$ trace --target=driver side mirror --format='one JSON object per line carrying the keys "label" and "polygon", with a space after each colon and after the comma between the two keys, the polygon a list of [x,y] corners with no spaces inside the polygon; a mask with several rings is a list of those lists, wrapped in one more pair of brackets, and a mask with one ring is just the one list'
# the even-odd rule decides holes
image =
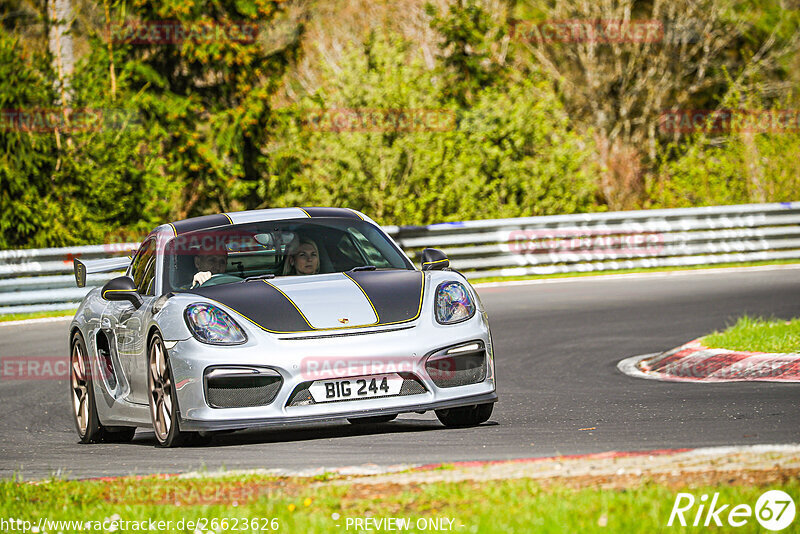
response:
{"label": "driver side mirror", "polygon": [[440,250],[431,248],[425,248],[422,253],[422,271],[435,270],[443,270],[448,268],[450,264],[449,260],[444,252]]}
{"label": "driver side mirror", "polygon": [[101,290],[101,297],[110,301],[128,301],[137,309],[142,306],[143,301],[137,290],[133,280],[127,276],[121,276],[111,280],[105,284]]}

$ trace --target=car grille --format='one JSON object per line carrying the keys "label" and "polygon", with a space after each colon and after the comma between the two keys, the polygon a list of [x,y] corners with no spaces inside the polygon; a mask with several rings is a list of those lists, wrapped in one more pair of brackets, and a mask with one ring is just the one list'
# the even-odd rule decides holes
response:
{"label": "car grille", "polygon": [[209,405],[215,408],[237,408],[263,406],[272,403],[277,395],[282,385],[283,381],[280,376],[257,374],[242,376],[224,376],[218,377],[210,376],[206,373],[206,398]]}
{"label": "car grille", "polygon": [[479,383],[485,380],[487,375],[486,351],[482,348],[476,351],[457,354],[433,357],[428,359],[425,366],[428,373],[435,385],[440,388],[449,388]]}
{"label": "car grille", "polygon": [[[381,399],[420,394],[427,391],[423,384],[412,373],[398,373],[404,378],[399,394],[395,395],[376,397]],[[305,406],[319,404],[314,401],[309,389],[313,381],[307,381],[298,385],[290,397],[286,405],[287,407],[300,406]],[[332,404],[338,402],[347,402],[357,400],[364,400],[364,398],[356,397],[356,398],[327,402],[323,404]]]}

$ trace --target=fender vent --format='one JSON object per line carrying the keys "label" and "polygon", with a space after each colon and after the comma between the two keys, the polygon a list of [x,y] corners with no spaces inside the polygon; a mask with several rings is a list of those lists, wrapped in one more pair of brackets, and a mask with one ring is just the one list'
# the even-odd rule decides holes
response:
{"label": "fender vent", "polygon": [[117,381],[112,361],[109,341],[108,336],[103,330],[97,333],[96,342],[98,358],[101,365],[100,373],[105,377],[109,387],[112,390],[116,389],[117,385]]}

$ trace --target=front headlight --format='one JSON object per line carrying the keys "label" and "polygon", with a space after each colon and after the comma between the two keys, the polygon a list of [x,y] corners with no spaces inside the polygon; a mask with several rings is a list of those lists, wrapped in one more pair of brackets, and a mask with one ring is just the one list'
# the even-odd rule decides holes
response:
{"label": "front headlight", "polygon": [[224,311],[213,304],[201,303],[197,303],[187,306],[184,315],[187,324],[196,339],[204,343],[219,345],[227,345],[240,344],[247,341],[247,337],[239,325]]}
{"label": "front headlight", "polygon": [[441,324],[451,324],[460,322],[469,319],[474,315],[476,308],[470,294],[464,285],[459,282],[444,282],[437,287],[435,299],[435,314],[437,322]]}

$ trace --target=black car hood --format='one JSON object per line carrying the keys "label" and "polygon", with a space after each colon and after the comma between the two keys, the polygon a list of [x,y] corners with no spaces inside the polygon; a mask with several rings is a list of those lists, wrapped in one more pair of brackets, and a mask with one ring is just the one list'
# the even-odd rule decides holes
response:
{"label": "black car hood", "polygon": [[234,310],[266,331],[274,333],[293,333],[397,324],[415,320],[420,314],[424,288],[424,274],[418,271],[404,270],[364,271],[319,275],[283,277],[273,279],[231,283],[187,291],[220,303]]}

